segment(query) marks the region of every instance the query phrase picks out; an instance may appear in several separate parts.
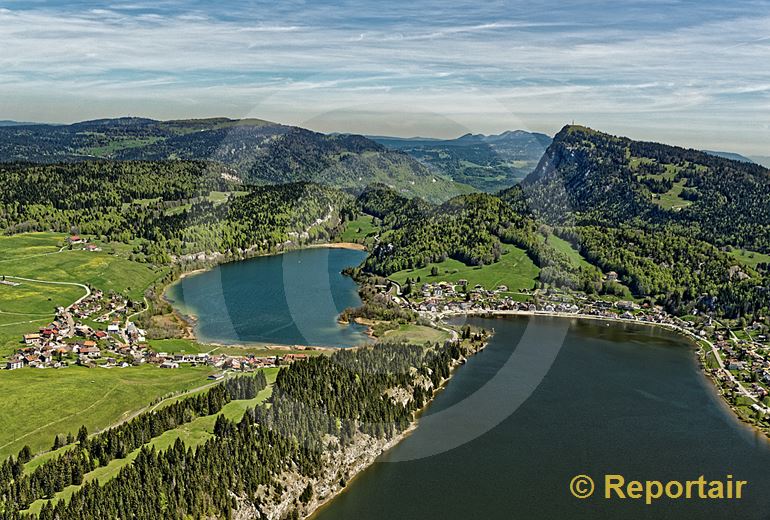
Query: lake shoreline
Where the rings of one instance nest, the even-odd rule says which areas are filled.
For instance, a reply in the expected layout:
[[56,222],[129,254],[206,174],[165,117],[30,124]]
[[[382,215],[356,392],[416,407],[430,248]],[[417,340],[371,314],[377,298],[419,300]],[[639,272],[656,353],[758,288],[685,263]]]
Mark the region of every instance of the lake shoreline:
[[[770,442],[770,438],[765,431],[746,421],[742,417],[724,398],[713,376],[704,370],[699,353],[705,350],[689,332],[675,325],[651,322],[643,322],[611,317],[543,311],[470,311],[447,313],[441,313],[440,320],[446,317],[475,317],[492,319],[497,318],[518,317],[530,319],[534,317],[569,319],[604,322],[608,325],[615,324],[644,325],[673,332],[679,337],[686,339],[696,355],[696,359],[698,366],[698,372],[702,377],[704,388],[711,392],[716,402],[725,407],[725,412],[736,420],[748,432],[755,433],[761,433],[766,442]],[[314,520],[335,499],[348,490],[349,486],[384,455],[415,432],[419,426],[419,420],[421,415],[426,412],[440,392],[444,390],[463,363],[459,363],[452,367],[449,376],[434,393],[424,407],[415,415],[415,419],[406,430],[393,439],[379,455],[349,480],[348,485],[325,499],[309,514],[305,516],[303,520]],[[488,342],[494,335],[493,331],[477,353],[487,346]]]
[[[450,369],[448,377],[441,382],[438,387],[434,389],[430,397],[422,408],[414,413],[414,417],[407,428],[394,437],[384,445],[379,454],[366,464],[358,471],[348,479],[346,486],[329,495],[317,503],[313,509],[307,515],[303,516],[303,520],[312,520],[334,501],[334,499],[345,493],[355,481],[358,478],[368,469],[372,467],[381,457],[405,440],[418,429],[421,416],[428,410],[435,400],[446,388],[460,368],[465,365],[469,358],[463,357],[454,362]],[[487,332],[484,342],[476,351],[472,353],[472,357],[483,351],[488,345],[490,340],[494,336],[494,332]]]
[[673,332],[687,340],[693,347],[699,367],[699,371],[710,390],[717,398],[719,402],[729,410],[731,415],[752,432],[761,434],[764,441],[770,443],[770,432],[745,419],[743,415],[737,410],[736,406],[727,401],[715,373],[708,370],[705,362],[709,349],[700,342],[704,342],[708,345],[712,346],[710,342],[704,338],[700,338],[689,331],[674,324],[632,320],[611,317],[568,313],[553,311],[532,311],[498,310],[496,311],[470,311],[441,313],[441,319],[445,316],[470,316],[495,318],[496,317],[517,316],[530,318],[535,317],[548,317],[562,319],[572,319],[596,321],[619,324],[642,325],[654,328],[659,328]]

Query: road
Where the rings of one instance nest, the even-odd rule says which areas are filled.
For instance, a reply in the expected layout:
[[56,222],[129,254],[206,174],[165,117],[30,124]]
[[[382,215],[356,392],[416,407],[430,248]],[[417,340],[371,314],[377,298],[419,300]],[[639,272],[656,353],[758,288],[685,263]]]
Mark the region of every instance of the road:
[[[77,286],[83,288],[86,292],[86,294],[74,302],[69,306],[75,305],[79,303],[83,300],[91,295],[91,289],[87,285],[73,282],[67,282],[53,281],[34,279],[20,277],[7,275],[4,275],[6,279],[20,280],[29,282],[46,284],[59,285],[66,285]],[[51,254],[56,254],[54,253],[48,253]]]
[[[35,283],[58,285],[67,285],[80,287],[85,290],[85,294],[67,307],[69,308],[78,304],[91,295],[91,290],[87,285],[74,282],[65,282],[33,279],[15,276],[5,275],[6,279],[25,281]],[[68,322],[67,325],[70,330],[74,330],[74,321],[70,314],[66,312],[66,317]],[[33,320],[28,323],[31,323],[41,321],[41,319]],[[57,254],[55,253],[47,253],[50,254]]]

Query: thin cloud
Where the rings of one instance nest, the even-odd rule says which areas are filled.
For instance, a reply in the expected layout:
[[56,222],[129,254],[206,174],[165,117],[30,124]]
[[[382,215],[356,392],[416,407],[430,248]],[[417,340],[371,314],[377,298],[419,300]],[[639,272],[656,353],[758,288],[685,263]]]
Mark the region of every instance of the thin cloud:
[[[118,113],[128,102],[153,114],[174,112],[175,117],[188,116],[191,104],[209,115],[225,104],[248,112],[254,107],[269,111],[272,102],[296,120],[317,116],[319,110],[337,110],[350,105],[390,106],[405,112],[416,106],[462,119],[474,131],[498,130],[495,111],[544,117],[551,132],[578,113],[602,126],[618,126],[632,115],[640,126],[656,124],[665,114],[711,125],[714,140],[727,129],[742,125],[759,129],[750,140],[757,149],[770,140],[766,129],[754,121],[770,119],[767,100],[770,71],[758,65],[769,61],[770,16],[741,16],[748,10],[729,5],[694,7],[688,3],[667,3],[671,16],[658,17],[659,6],[650,3],[567,5],[548,2],[448,6],[438,2],[406,2],[385,9],[375,3],[339,6],[248,3],[228,10],[186,8],[185,2],[115,4],[96,9],[72,7],[0,8],[0,94],[6,101],[0,108],[23,120],[26,99],[29,107],[49,106],[57,120],[75,119],[88,99],[97,98]],[[768,12],[756,3],[753,13]],[[670,130],[670,126],[661,128],[662,139]]]

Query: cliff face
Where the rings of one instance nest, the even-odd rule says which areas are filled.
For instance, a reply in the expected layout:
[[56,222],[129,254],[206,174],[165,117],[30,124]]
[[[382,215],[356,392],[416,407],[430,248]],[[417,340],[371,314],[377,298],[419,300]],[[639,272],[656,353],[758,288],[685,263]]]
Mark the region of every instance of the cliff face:
[[599,215],[608,220],[614,220],[616,215],[642,214],[655,208],[635,186],[634,174],[627,164],[626,140],[581,127],[567,126],[557,134],[536,168],[522,183],[521,187],[533,212],[547,221],[556,224],[564,224],[576,217],[592,218]]
[[[258,496],[262,501],[259,509],[250,502],[245,500],[239,501],[239,508],[234,516],[235,520],[250,520],[256,518],[271,520],[279,520],[285,518],[305,518],[311,515],[317,508],[343,490],[348,481],[373,463],[376,458],[399,442],[404,436],[398,436],[388,440],[375,438],[359,432],[348,446],[340,448],[337,438],[329,436],[326,440],[330,449],[323,454],[323,471],[313,478],[308,478],[294,471],[286,470],[276,479],[280,484],[281,492],[265,487],[261,488]],[[301,497],[309,485],[313,494],[304,503]]]
[[[358,431],[347,445],[341,446],[338,438],[329,434],[324,437],[324,445],[326,449],[322,455],[322,469],[319,474],[308,477],[291,468],[287,468],[275,481],[272,486],[261,486],[253,499],[234,495],[238,505],[233,516],[234,520],[251,520],[255,519],[280,520],[287,518],[301,519],[309,517],[321,506],[343,491],[349,481],[372,464],[380,456],[403,440],[418,425],[415,419],[408,429],[390,439],[374,437]],[[414,376],[411,386],[392,388],[386,391],[384,397],[404,405],[411,400],[414,388],[420,386],[433,397],[438,388],[434,386],[429,377],[420,374],[415,370],[410,373]],[[452,370],[465,363],[466,357],[482,349],[483,345],[476,350],[465,350],[465,354],[452,362]],[[449,380],[444,378],[439,388]]]

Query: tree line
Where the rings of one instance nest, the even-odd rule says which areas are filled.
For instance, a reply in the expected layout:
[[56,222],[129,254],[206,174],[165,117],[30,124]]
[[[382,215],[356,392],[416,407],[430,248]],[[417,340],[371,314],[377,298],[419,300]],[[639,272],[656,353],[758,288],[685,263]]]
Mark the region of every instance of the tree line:
[[[414,346],[383,344],[355,350],[341,350],[330,356],[319,356],[293,364],[279,372],[269,403],[248,410],[237,424],[220,415],[215,425],[216,436],[193,451],[180,440],[164,452],[142,446],[134,462],[121,469],[117,477],[103,484],[85,483],[68,501],[46,502],[39,515],[40,520],[143,519],[232,518],[236,509],[245,503],[260,511],[284,491],[280,477],[286,470],[311,479],[320,474],[324,453],[337,453],[358,436],[389,438],[404,430],[412,420],[414,412],[422,407],[449,373],[452,364],[466,352],[459,344]],[[0,515],[1,520],[21,519],[18,508],[7,502]],[[395,399],[396,389],[402,389],[407,400]],[[312,486],[305,496],[312,495]]]
[[30,460],[29,448],[24,448],[16,458],[10,458],[0,465],[0,512],[11,515],[24,510],[36,500],[50,498],[69,485],[80,485],[85,474],[99,467],[105,466],[114,459],[121,459],[159,435],[199,417],[216,414],[231,400],[253,399],[268,384],[262,371],[251,375],[230,378],[201,394],[179,400],[171,404],[143,414],[118,426],[89,437],[85,426],[81,427],[70,449],[39,466],[30,473],[24,473],[24,464]]

